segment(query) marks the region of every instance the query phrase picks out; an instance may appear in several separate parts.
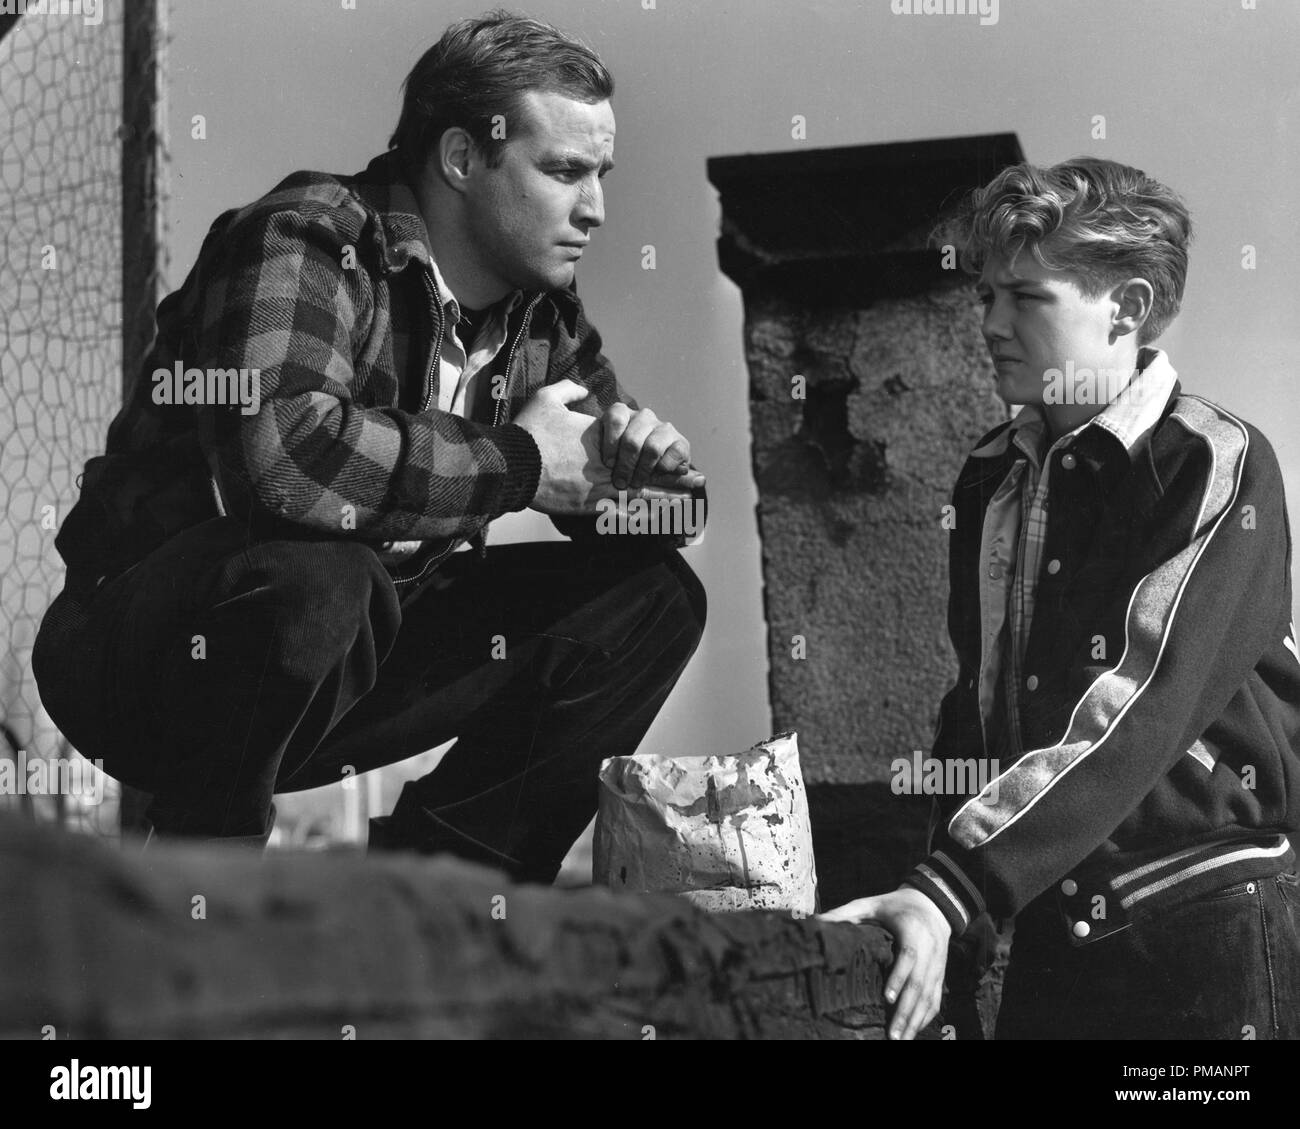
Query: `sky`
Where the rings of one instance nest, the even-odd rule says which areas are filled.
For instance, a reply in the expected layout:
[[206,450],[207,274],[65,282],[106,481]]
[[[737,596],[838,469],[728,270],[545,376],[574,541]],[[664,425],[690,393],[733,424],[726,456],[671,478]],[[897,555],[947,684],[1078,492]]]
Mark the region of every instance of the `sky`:
[[[595,47],[616,76],[617,168],[606,181],[607,218],[580,265],[578,289],[625,387],[685,433],[710,481],[710,525],[703,543],[687,552],[710,597],[710,620],[701,649],[641,747],[645,752],[734,753],[769,735],[760,556],[750,458],[742,297],[718,269],[715,245],[721,210],[705,172],[708,157],[1011,131],[1035,164],[1091,153],[1136,165],[1179,191],[1190,205],[1196,232],[1182,315],[1161,340],[1188,391],[1208,396],[1261,427],[1278,453],[1291,499],[1300,491],[1300,404],[1293,377],[1300,337],[1297,197],[1300,93],[1295,67],[1300,3],[1225,0],[1000,0],[995,24],[971,15],[899,15],[888,0],[535,0],[511,10],[549,20]],[[354,172],[384,148],[397,117],[403,76],[451,20],[486,10],[482,4],[420,0],[316,0],[172,0],[169,20],[170,280],[179,285],[218,212],[248,202],[296,168]],[[546,519],[527,514],[493,524],[493,541],[550,535]],[[656,246],[656,270],[640,267],[645,244]],[[806,140],[791,136],[794,114],[806,118]],[[205,118],[206,139],[190,136],[195,114]],[[1256,269],[1243,269],[1243,247],[1254,247]]]

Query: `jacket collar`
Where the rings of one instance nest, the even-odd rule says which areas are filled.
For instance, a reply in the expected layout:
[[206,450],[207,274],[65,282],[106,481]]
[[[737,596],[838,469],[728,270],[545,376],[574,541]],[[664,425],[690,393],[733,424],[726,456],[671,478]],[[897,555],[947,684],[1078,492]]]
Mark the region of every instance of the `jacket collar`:
[[[1118,395],[1098,414],[1061,438],[1072,437],[1095,459],[1102,459],[1107,448],[1120,447],[1132,461],[1141,453],[1155,427],[1179,391],[1177,375],[1163,350],[1144,346],[1139,353],[1139,371]],[[1021,455],[1040,462],[1049,447],[1045,415],[1039,405],[1024,405],[1015,419],[970,453],[972,458],[1004,458],[1013,444]]]
[[[426,227],[414,192],[406,179],[396,152],[391,150],[372,159],[364,170],[353,179],[353,191],[376,214],[382,234],[380,249],[389,272],[400,273],[414,260],[436,276],[436,269]],[[551,304],[570,337],[576,337],[579,306],[575,283],[566,288],[545,293],[542,298]],[[526,307],[538,292],[524,293],[520,306]]]

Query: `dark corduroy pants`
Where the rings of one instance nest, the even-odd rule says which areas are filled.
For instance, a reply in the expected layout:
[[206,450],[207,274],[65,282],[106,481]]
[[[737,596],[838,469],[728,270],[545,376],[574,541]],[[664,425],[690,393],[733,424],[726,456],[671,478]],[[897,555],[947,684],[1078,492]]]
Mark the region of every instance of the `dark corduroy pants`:
[[82,755],[102,759],[106,772],[153,795],[147,817],[161,836],[254,837],[269,833],[275,793],[312,788],[413,756],[455,737],[457,742],[431,774],[406,786],[382,833],[383,845],[452,853],[503,868],[517,880],[551,881],[568,849],[596,811],[599,763],[635,750],[697,646],[706,614],[703,588],[676,551],[636,538],[512,545],[454,554],[416,591],[401,594],[371,549],[345,540],[249,542],[242,525],[220,517],[181,533],[125,573],[89,591],[72,576],[43,621],[33,661],[43,704]]

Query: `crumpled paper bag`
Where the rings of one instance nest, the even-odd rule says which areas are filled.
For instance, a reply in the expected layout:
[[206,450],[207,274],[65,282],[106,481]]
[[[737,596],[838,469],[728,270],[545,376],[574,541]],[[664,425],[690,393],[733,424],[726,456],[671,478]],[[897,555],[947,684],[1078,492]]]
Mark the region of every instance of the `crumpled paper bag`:
[[796,733],[777,735],[736,756],[669,756],[646,754],[605,759],[601,767],[599,805],[593,849],[593,880],[616,890],[678,893],[702,908],[712,910],[783,909],[807,916],[816,910],[816,876],[807,796],[799,764]]

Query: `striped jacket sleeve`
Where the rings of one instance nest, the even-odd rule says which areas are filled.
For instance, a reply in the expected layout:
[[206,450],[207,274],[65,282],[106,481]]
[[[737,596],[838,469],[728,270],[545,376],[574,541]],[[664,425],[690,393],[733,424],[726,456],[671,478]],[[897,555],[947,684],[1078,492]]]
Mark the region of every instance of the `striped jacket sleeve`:
[[388,407],[363,407],[357,402],[353,358],[375,309],[369,274],[361,269],[343,269],[345,238],[320,219],[289,210],[257,213],[236,222],[226,233],[191,328],[187,366],[259,370],[260,410],[246,416],[235,406],[201,409],[199,432],[205,455],[228,507],[256,509],[315,531],[379,540],[469,537],[494,516],[526,507],[534,495],[540,475],[540,454],[530,435],[514,423],[491,428],[439,411],[414,412]]
[[982,912],[1011,916],[1100,847],[1222,711],[1267,650],[1280,644],[1290,612],[1289,541],[1282,480],[1275,456],[1260,434],[1211,404],[1183,396],[1166,424],[1181,429],[1188,453],[1163,489],[1148,536],[1155,565],[1121,589],[1113,610],[1125,633],[1122,655],[1114,666],[1099,666],[1082,652],[1071,665],[1064,731],[1052,746],[1028,750],[981,791],[946,814],[933,839],[931,854],[903,880],[932,898],[958,935]]

